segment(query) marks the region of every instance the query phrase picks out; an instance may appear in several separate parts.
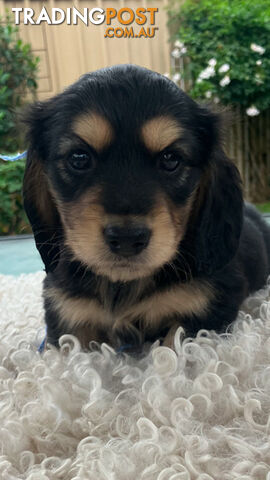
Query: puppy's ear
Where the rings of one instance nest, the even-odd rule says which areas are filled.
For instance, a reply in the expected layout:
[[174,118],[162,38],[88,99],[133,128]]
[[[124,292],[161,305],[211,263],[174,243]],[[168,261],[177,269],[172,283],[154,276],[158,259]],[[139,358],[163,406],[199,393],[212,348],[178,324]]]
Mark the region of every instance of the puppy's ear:
[[195,228],[195,245],[197,266],[200,272],[204,272],[211,273],[220,269],[226,265],[234,256],[237,250],[242,227],[243,215],[243,200],[240,175],[236,167],[225,155],[221,148],[215,149],[199,190],[198,197],[199,208]]
[[32,228],[35,239],[36,246],[40,254],[45,265],[45,269],[47,273],[55,269],[59,259],[60,245],[62,237],[62,228],[57,208],[52,194],[50,188],[46,171],[46,160],[47,150],[46,145],[49,141],[48,128],[46,123],[48,120],[47,103],[38,103],[33,105],[24,112],[22,119],[28,128],[27,137],[29,146],[28,146],[26,166],[23,184],[23,189],[24,207]]

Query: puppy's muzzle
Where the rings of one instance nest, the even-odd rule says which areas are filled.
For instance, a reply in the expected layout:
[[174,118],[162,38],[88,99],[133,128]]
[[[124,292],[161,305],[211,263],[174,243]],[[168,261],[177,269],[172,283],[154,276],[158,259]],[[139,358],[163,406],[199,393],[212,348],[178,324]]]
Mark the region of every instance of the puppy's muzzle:
[[104,234],[105,240],[111,251],[112,252],[124,257],[130,257],[136,255],[140,253],[148,246],[151,234],[150,229],[143,225],[130,226],[129,227],[109,224],[104,230]]

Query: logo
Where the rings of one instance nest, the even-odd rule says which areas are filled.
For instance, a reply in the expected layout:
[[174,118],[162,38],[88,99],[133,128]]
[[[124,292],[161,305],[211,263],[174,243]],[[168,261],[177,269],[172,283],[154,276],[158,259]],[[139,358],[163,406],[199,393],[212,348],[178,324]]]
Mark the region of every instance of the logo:
[[38,14],[33,8],[27,7],[18,7],[12,8],[16,25],[24,24],[39,25],[44,22],[50,25],[59,25],[65,23],[68,25],[76,25],[81,22],[87,26],[94,25],[96,26],[104,24],[107,26],[104,33],[105,38],[153,38],[158,29],[155,25],[158,8],[154,7],[145,8],[141,7],[134,9],[128,7],[124,7],[118,10],[111,7],[104,9],[97,7],[91,9],[87,8],[80,10],[74,7],[64,9],[57,7],[53,7],[49,13],[44,5]]

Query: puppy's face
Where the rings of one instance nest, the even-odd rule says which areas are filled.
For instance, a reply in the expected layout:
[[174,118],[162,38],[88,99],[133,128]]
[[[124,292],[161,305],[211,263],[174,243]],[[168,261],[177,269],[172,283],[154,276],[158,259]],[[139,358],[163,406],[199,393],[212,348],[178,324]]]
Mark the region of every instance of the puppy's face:
[[[191,165],[184,127],[178,119],[168,113],[161,114],[157,112],[149,117],[141,112],[140,122],[134,122],[130,113],[135,110],[131,102],[115,99],[111,97],[109,104],[116,113],[116,118],[103,112],[97,111],[97,105],[90,106],[88,110],[73,117],[68,131],[61,134],[58,160],[53,162],[52,171],[49,175],[53,192],[65,230],[66,242],[72,250],[74,256],[98,274],[105,275],[114,280],[130,280],[148,275],[174,257],[185,232],[188,218],[192,203],[192,196],[199,178],[199,168]],[[97,100],[97,104],[102,104],[102,97]],[[143,110],[143,102],[139,107]]]
[[[124,66],[99,71],[85,76],[63,93],[44,104],[38,104],[32,111],[28,119],[32,146],[29,155],[28,174],[25,181],[25,195],[36,189],[36,217],[43,217],[49,231],[63,229],[63,243],[72,253],[75,258],[98,274],[109,277],[113,281],[127,281],[147,276],[172,260],[181,250],[181,244],[197,200],[201,180],[207,169],[214,141],[214,116],[197,105],[170,81],[162,76],[138,67]],[[38,162],[39,168],[35,186],[31,185],[30,172]],[[49,213],[52,208],[58,212]],[[43,181],[43,186],[37,184]]]

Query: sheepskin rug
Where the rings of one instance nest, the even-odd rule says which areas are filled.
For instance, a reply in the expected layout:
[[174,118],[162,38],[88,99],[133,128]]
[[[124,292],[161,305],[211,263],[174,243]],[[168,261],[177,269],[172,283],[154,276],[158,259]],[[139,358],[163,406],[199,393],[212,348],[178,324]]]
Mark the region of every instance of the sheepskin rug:
[[231,335],[227,336],[201,331],[195,340],[182,340],[180,328],[175,335],[175,351],[155,344],[149,347],[139,359],[116,353],[110,346],[93,344],[90,353],[82,352],[76,338],[69,335],[62,336],[60,352],[51,347],[41,354],[36,350],[44,334],[41,290],[44,273],[17,276],[0,276],[0,310],[1,314],[0,369],[0,480],[26,479],[31,480],[231,480],[270,480],[270,285],[245,301]]

